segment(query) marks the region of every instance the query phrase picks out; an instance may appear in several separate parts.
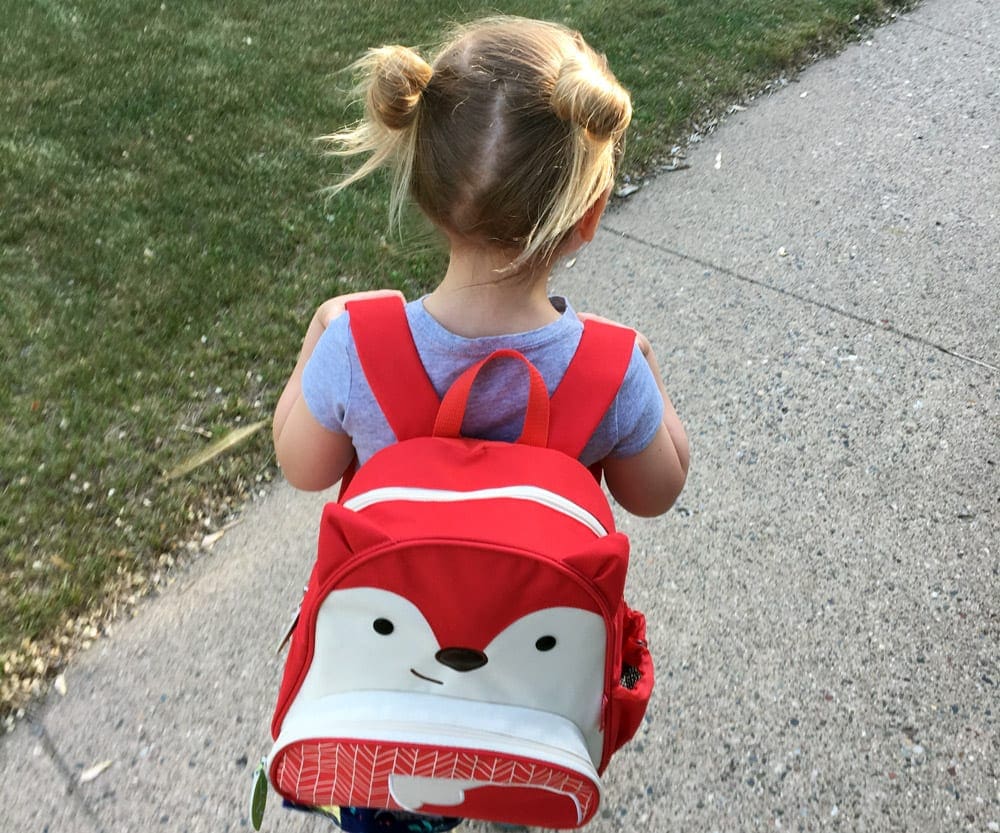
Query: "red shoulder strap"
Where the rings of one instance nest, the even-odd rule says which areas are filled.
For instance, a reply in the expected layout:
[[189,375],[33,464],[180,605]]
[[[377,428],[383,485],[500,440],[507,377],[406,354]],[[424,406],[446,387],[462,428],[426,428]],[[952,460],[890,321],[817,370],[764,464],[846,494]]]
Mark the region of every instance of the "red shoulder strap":
[[[349,302],[350,326],[363,371],[377,401],[398,440],[432,435],[440,401],[422,364],[410,331],[402,301],[396,296]],[[552,396],[549,429],[549,446],[577,458],[610,407],[624,379],[634,349],[635,335],[632,329],[589,319],[585,323],[581,340],[563,378]]]
[[560,450],[575,458],[581,453],[618,393],[632,357],[636,336],[632,329],[589,319],[584,322],[584,329],[581,340],[564,376],[551,398],[549,437],[549,447]]
[[421,361],[409,327],[402,299],[393,295],[350,302],[345,306],[350,316],[349,325],[366,379],[397,440],[402,440],[431,435],[440,401]]

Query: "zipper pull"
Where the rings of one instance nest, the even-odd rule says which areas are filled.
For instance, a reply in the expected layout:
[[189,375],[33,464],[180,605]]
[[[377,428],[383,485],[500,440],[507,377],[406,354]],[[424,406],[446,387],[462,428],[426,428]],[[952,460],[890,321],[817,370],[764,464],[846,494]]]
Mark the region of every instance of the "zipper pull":
[[290,642],[294,631],[298,623],[301,610],[301,605],[296,611],[292,620],[276,650],[276,654],[280,654]]
[[267,799],[268,783],[265,771],[265,758],[261,758],[255,772],[250,805],[250,819],[252,827],[256,831],[260,830]]
[[[301,600],[288,627],[285,632],[283,637],[276,650],[276,654],[280,654],[288,644],[298,623],[300,617],[302,605]],[[308,584],[303,590],[303,597],[308,589]]]

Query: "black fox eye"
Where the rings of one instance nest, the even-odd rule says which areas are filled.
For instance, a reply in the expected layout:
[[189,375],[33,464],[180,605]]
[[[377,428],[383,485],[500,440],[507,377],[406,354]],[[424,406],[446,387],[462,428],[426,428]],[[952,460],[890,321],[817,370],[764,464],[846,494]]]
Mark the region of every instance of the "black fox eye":
[[556,638],[550,635],[540,637],[536,642],[535,646],[537,650],[544,652],[552,650],[555,646],[557,641]]
[[385,618],[377,618],[373,623],[373,629],[381,635],[390,635],[394,630],[394,624],[389,620]]

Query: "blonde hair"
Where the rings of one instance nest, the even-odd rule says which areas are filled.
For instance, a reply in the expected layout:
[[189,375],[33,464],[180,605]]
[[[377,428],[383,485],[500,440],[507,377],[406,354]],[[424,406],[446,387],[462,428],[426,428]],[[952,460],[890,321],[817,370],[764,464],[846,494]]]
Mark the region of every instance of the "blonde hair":
[[612,185],[632,112],[630,98],[610,70],[604,57],[590,48],[580,34],[557,24],[514,17],[493,17],[460,27],[430,63],[409,47],[387,46],[371,50],[351,67],[359,76],[358,90],[364,102],[364,116],[356,125],[326,137],[336,155],[370,154],[362,165],[331,190],[336,192],[385,165],[394,173],[389,215],[395,220],[409,195],[432,222],[459,237],[518,251],[510,269],[549,259],[586,212]]

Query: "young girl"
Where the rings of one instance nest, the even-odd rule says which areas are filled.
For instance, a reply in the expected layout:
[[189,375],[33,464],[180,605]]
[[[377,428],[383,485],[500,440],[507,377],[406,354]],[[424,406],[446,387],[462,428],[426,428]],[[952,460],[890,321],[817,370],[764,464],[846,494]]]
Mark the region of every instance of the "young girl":
[[[566,369],[583,332],[580,318],[564,299],[547,295],[547,281],[555,263],[593,238],[611,191],[631,112],[630,99],[601,57],[575,32],[555,24],[519,18],[490,18],[462,27],[429,64],[408,47],[392,46],[371,50],[357,65],[366,110],[361,123],[330,137],[338,154],[368,154],[368,158],[336,191],[386,165],[394,172],[391,213],[395,218],[408,196],[447,237],[451,257],[445,274],[433,292],[406,305],[406,315],[422,362],[439,396],[467,368],[501,347],[520,351],[538,368],[552,394]],[[319,307],[307,332],[298,362],[279,400],[273,421],[276,456],[288,481],[299,489],[322,490],[337,482],[356,455],[360,464],[396,439],[375,400],[359,364],[344,304],[355,298],[392,293],[386,290],[332,298]],[[682,490],[688,467],[688,444],[684,429],[663,387],[650,343],[640,334],[622,388],[579,459],[586,465],[601,463],[610,493],[626,510],[645,517],[665,513]],[[493,362],[478,376],[462,434],[485,439],[513,440],[519,435],[526,397],[523,369],[515,362]],[[445,829],[457,822],[382,813],[376,829]],[[364,829],[375,817],[358,810],[341,813],[344,829]]]

